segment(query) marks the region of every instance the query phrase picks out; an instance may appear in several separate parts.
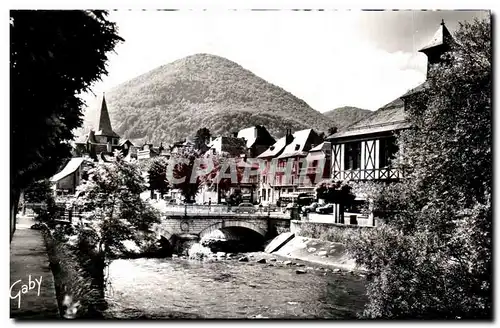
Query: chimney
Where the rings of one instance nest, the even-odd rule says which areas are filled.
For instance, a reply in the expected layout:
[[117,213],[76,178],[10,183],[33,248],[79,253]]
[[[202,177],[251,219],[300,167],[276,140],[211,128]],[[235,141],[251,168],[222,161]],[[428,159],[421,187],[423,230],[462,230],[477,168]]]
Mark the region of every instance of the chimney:
[[291,129],[287,129],[286,131],[285,140],[286,145],[290,144],[293,140],[294,139],[291,133]]

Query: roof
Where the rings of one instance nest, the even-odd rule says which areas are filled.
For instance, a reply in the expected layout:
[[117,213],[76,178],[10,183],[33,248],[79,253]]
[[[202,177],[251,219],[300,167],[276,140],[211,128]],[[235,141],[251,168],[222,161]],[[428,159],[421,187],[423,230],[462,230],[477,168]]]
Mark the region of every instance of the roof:
[[350,130],[343,131],[335,134],[327,138],[339,138],[355,136],[370,134],[385,132],[399,130],[409,128],[410,124],[406,122],[402,122],[398,123],[394,123],[383,125],[368,127],[362,129]]
[[83,134],[85,135],[81,135],[75,138],[74,143],[77,144],[85,144],[87,142],[88,138],[88,134]]
[[325,142],[322,143],[316,146],[309,150],[309,152],[322,151],[324,150]]
[[444,21],[442,21],[441,25],[435,33],[430,42],[425,46],[418,51],[421,52],[425,52],[430,49],[436,47],[447,44],[449,44],[454,42],[454,38],[453,37],[447,28],[444,23]]
[[238,138],[244,138],[246,141],[246,147],[249,148],[254,144],[257,139],[257,128],[258,127],[254,126],[252,127],[246,128],[239,131],[237,135]]
[[50,181],[55,182],[56,182],[75,172],[81,165],[85,159],[81,157],[76,157],[78,158],[72,158],[63,169],[63,170],[58,173],[51,178]]
[[235,156],[246,153],[247,149],[245,140],[240,138],[232,137],[220,136],[213,140],[208,146],[208,147],[216,149],[217,151],[227,153],[231,155]]
[[103,98],[100,110],[99,111],[97,130],[94,134],[100,136],[119,137],[112,129],[109,115],[104,95],[103,94]]
[[392,131],[409,127],[405,111],[403,98],[409,95],[419,91],[423,88],[423,83],[400,97],[387,104],[363,119],[349,126],[345,129],[327,137],[327,140],[362,135]]
[[135,145],[128,139],[124,139],[120,138],[118,145],[121,146],[122,146],[126,143],[128,142],[133,146]]
[[310,135],[313,130],[311,129],[306,129],[298,131],[293,134],[293,141],[285,147],[281,155],[278,156],[278,158],[285,158],[295,156],[304,156],[308,154],[305,150],[305,147]]
[[277,141],[265,151],[258,156],[256,157],[259,158],[263,158],[276,156],[286,146],[286,136],[284,136]]

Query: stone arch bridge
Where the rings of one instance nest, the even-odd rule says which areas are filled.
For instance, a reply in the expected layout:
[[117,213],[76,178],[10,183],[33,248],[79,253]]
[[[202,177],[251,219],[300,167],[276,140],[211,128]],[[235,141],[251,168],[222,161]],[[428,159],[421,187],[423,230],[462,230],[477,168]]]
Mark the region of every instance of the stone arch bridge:
[[266,215],[259,216],[253,215],[240,215],[231,216],[221,215],[172,215],[162,216],[161,223],[155,225],[153,229],[157,235],[158,239],[163,238],[169,241],[175,236],[179,237],[188,236],[199,240],[214,233],[216,231],[220,231],[227,239],[236,240],[249,234],[257,234],[265,239],[270,239],[282,232],[288,231],[290,226],[290,218],[272,218]]

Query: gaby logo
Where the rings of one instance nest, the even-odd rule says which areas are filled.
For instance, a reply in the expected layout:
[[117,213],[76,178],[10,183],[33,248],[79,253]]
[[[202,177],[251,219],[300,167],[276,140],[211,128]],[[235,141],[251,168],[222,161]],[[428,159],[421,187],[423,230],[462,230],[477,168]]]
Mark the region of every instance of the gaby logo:
[[21,284],[23,280],[18,280],[11,285],[10,290],[10,299],[17,299],[18,301],[18,308],[20,308],[21,302],[21,295],[27,293],[31,290],[37,288],[37,296],[40,296],[40,289],[42,280],[42,276],[40,276],[39,280],[35,278],[32,281],[31,275],[29,275],[28,284]]

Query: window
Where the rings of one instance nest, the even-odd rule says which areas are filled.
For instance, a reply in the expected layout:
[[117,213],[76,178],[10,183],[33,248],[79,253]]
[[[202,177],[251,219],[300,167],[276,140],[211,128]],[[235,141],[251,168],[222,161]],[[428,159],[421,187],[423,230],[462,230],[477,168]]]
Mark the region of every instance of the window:
[[380,139],[379,144],[379,167],[382,168],[390,165],[396,154],[398,150],[395,137],[388,137],[390,138],[386,138]]
[[271,189],[268,189],[268,200],[271,200]]
[[262,200],[265,201],[266,199],[266,193],[265,189],[262,189]]
[[361,156],[361,143],[359,142],[352,142],[350,143],[346,143],[345,146],[344,167],[345,170],[351,170],[358,169],[360,168]]

